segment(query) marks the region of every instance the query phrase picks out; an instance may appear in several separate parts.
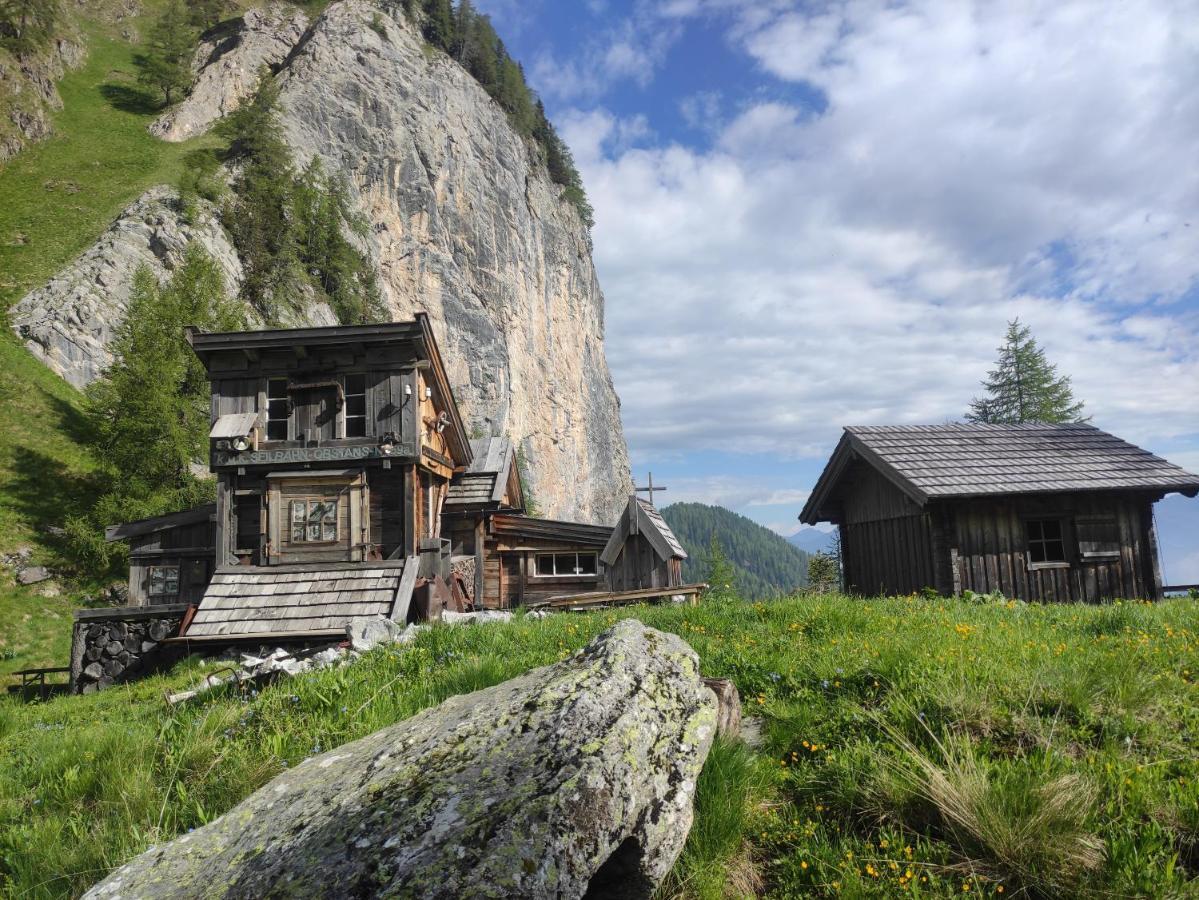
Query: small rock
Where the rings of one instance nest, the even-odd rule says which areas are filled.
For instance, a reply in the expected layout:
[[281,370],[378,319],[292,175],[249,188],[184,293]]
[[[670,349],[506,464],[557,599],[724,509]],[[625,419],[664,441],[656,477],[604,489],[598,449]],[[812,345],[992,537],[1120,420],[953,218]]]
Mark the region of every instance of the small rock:
[[510,621],[513,617],[512,611],[503,610],[484,610],[462,613],[447,610],[442,612],[442,621],[448,624],[463,624],[476,622],[481,623]]
[[99,679],[104,673],[103,666],[98,662],[93,662],[84,668],[82,674],[86,677],[93,680]]
[[347,636],[351,643],[352,649],[358,652],[365,652],[382,643],[391,642],[397,637],[401,630],[399,626],[386,617],[380,615],[369,619],[360,619],[352,620],[346,627]]
[[49,572],[44,566],[30,566],[19,571],[17,578],[18,582],[23,585],[29,585],[45,581],[51,577]]

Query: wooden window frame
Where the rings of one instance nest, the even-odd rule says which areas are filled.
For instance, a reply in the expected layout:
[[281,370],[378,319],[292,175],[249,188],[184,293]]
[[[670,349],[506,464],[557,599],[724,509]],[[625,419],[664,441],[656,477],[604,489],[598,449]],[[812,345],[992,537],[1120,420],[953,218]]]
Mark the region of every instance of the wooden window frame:
[[[367,374],[363,372],[353,372],[342,375],[341,406],[341,436],[346,439],[356,439],[368,437],[368,406],[369,390]],[[362,412],[350,414],[350,401],[357,398],[361,398]],[[350,435],[350,421],[361,422],[361,433]],[[351,379],[361,379],[361,391],[350,391]]]
[[[541,579],[582,578],[599,578],[599,554],[594,551],[546,551],[534,553],[533,578]],[[568,572],[558,572],[558,557],[569,557],[575,557],[575,570]],[[594,562],[594,571],[582,573],[577,571],[579,558],[590,557]],[[548,557],[554,560],[552,574],[541,574],[541,560]]]
[[[181,566],[177,564],[171,565],[153,565],[148,567],[147,578],[147,597],[179,597],[181,585]],[[164,571],[174,570],[174,591],[155,591],[155,574],[160,571]],[[164,584],[170,584],[169,578],[164,578]]]
[[[268,377],[265,391],[266,415],[265,436],[267,441],[286,441],[291,439],[292,405],[290,395],[289,379],[285,377]],[[271,415],[271,407],[273,403],[282,403],[285,414],[282,418]],[[272,436],[271,431],[271,425],[282,422],[284,434],[282,437]],[[282,384],[283,390],[281,396],[272,396],[271,388],[273,384]]]
[[[1044,515],[1039,514],[1025,516],[1023,520],[1024,529],[1026,565],[1029,571],[1070,568],[1072,564],[1071,560],[1069,536],[1069,517],[1062,515]],[[1033,544],[1040,544],[1047,558],[1047,545],[1057,543],[1061,545],[1061,559],[1033,560]],[[1039,539],[1033,538],[1031,529],[1035,523],[1039,525],[1050,522],[1054,523],[1058,526],[1059,534],[1057,538],[1045,538],[1043,530]]]
[[[340,503],[341,499],[340,495],[334,498],[310,496],[290,496],[286,498],[288,545],[293,546],[309,546],[336,545],[341,543],[340,528]],[[332,504],[333,508],[332,520],[334,529],[334,538],[324,538],[327,513],[323,512],[319,523],[321,538],[314,540],[307,537],[310,524],[309,518],[313,503]],[[294,530],[299,520],[296,519],[294,510],[297,504],[305,504],[305,517],[303,521],[304,538],[296,540]]]

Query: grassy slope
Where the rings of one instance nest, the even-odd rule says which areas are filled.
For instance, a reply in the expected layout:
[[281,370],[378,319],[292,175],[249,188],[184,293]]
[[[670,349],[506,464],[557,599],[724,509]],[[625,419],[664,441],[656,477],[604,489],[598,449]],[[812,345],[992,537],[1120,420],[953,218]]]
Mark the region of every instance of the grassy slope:
[[[764,716],[766,745],[758,756],[724,746],[705,769],[698,819],[668,894],[713,897],[761,888],[775,896],[1007,896],[1035,887],[1052,896],[1179,896],[1195,890],[1199,861],[1199,687],[1199,604],[1185,599],[1152,606],[1050,607],[909,599],[867,601],[810,596],[761,604],[716,601],[697,608],[647,608],[621,612],[682,635],[699,651],[705,675],[734,677],[749,711]],[[140,849],[216,817],[286,765],[370,732],[451,695],[489,685],[569,653],[616,619],[612,612],[480,627],[435,628],[408,649],[375,651],[351,667],[285,682],[252,697],[221,696],[171,712],[160,700],[164,686],[193,680],[195,662],[173,675],[86,697],[59,699],[43,705],[0,704],[0,883],[21,897],[62,896],[76,892]]]
[[[169,145],[150,136],[145,127],[158,111],[135,84],[134,47],[117,36],[117,28],[143,32],[158,3],[151,2],[142,18],[117,24],[103,20],[112,12],[100,3],[89,11],[98,18],[82,23],[90,51],[84,67],[68,74],[58,85],[65,108],[55,116],[55,136],[22,152],[0,170],[0,310],[5,310],[29,290],[47,280],[90,245],[128,203],[151,185],[176,181],[183,155],[198,144]],[[4,326],[0,328],[0,534],[0,554],[30,545],[38,561],[54,564],[57,560],[54,543],[44,530],[89,502],[85,477],[90,463],[78,440],[82,424],[80,394],[39,364]],[[20,588],[6,573],[0,574],[0,675],[29,666],[62,664],[68,650],[70,613],[91,586],[68,588],[60,597],[44,598],[38,588]]]

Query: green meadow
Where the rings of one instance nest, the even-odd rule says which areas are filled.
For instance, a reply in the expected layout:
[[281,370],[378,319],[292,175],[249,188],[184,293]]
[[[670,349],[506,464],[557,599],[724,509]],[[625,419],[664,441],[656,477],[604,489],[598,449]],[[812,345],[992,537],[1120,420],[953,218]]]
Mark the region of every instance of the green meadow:
[[254,695],[225,689],[178,708],[167,707],[163,691],[192,684],[208,664],[186,659],[171,673],[99,694],[38,703],[0,702],[0,891],[21,898],[73,896],[144,848],[212,820],[289,765],[398,721],[455,693],[473,691],[567,656],[623,615],[684,637],[698,651],[705,675],[735,679],[747,714],[760,720],[758,746],[719,742],[709,757],[698,789],[696,822],[663,897],[963,897],[1182,897],[1199,889],[1199,603],[1193,600],[1074,607],[916,598],[865,600],[835,596],[810,596],[753,604],[727,597],[692,607],[647,607],[482,626],[433,627],[411,646],[374,650],[352,665],[277,683]]

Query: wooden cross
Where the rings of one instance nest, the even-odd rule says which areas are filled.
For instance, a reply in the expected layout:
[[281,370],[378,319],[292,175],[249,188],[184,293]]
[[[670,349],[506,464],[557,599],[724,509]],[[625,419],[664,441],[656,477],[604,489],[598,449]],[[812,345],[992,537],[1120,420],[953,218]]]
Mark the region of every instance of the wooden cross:
[[667,490],[666,486],[655,486],[652,477],[652,471],[648,475],[648,486],[644,487],[635,487],[635,492],[648,492],[649,496],[648,498],[651,505],[654,505],[653,496],[654,492]]

